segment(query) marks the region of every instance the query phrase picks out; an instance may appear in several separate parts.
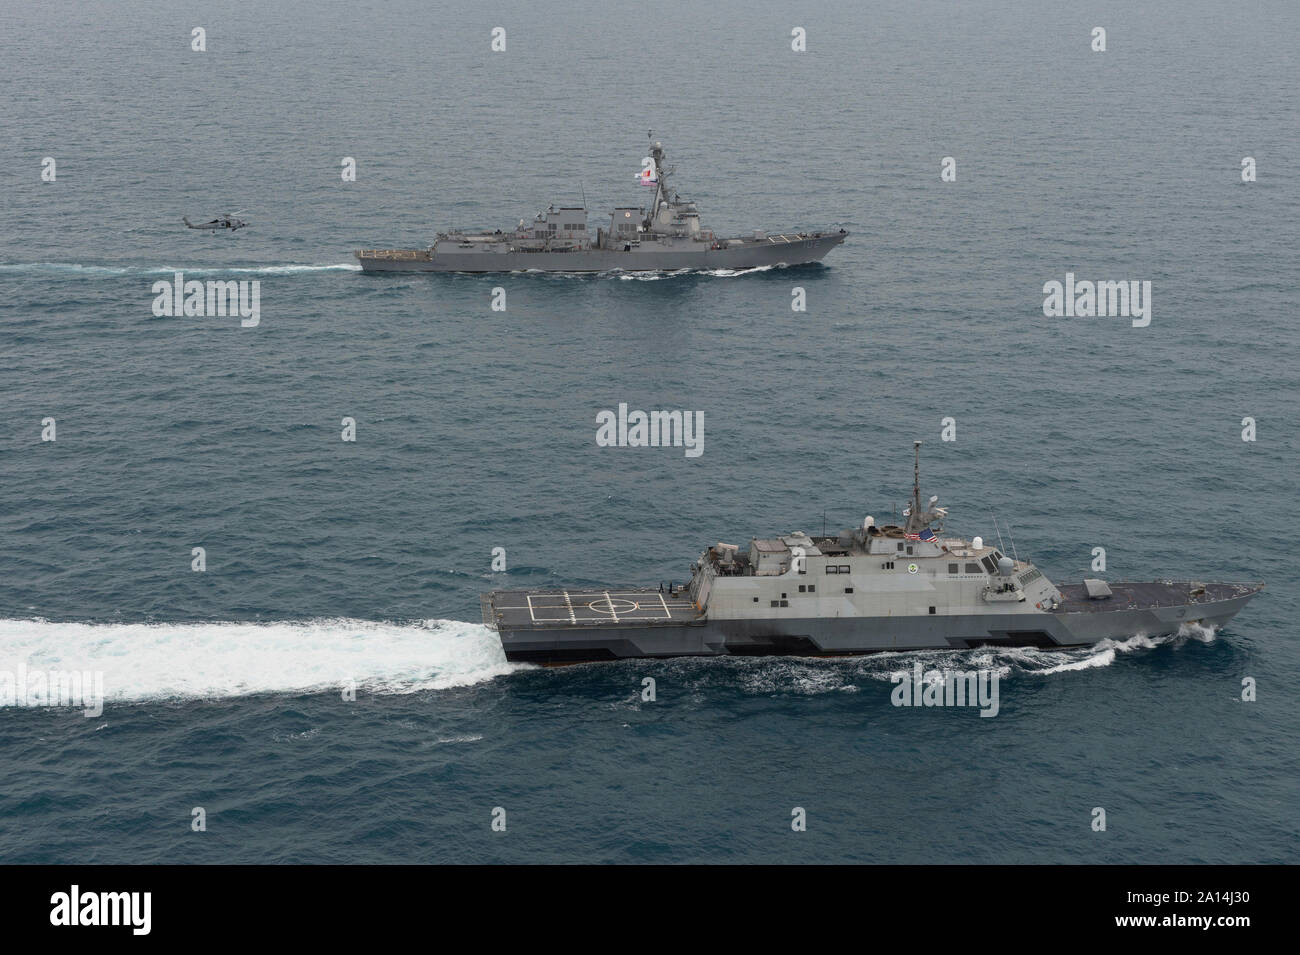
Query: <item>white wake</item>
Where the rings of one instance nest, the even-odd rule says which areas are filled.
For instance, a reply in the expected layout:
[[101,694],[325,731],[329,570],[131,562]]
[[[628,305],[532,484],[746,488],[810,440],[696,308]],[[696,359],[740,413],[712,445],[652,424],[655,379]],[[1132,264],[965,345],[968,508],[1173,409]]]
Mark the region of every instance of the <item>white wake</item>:
[[496,634],[479,624],[436,619],[419,624],[396,624],[344,619],[270,623],[130,624],[55,623],[42,620],[0,620],[0,674],[16,674],[22,664],[29,671],[101,671],[106,701],[138,701],[177,698],[220,698],[262,693],[340,690],[351,684],[361,692],[396,694],[477,684],[523,668],[507,662]]
[[0,273],[26,273],[63,274],[71,276],[98,277],[146,276],[154,275],[169,276],[181,271],[188,277],[194,276],[236,274],[259,275],[283,275],[305,273],[340,271],[352,272],[361,271],[361,265],[349,263],[309,265],[305,264],[293,264],[240,267],[188,266],[125,266],[121,267],[46,262],[32,263],[0,264]]

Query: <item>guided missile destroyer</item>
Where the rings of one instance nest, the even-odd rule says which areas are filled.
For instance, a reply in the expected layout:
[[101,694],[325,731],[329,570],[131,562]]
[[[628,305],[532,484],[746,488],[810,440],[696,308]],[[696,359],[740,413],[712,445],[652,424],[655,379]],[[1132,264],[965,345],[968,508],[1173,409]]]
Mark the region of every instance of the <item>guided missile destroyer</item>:
[[508,660],[552,665],[640,657],[747,655],[839,656],[885,651],[1019,646],[1064,649],[1142,634],[1153,636],[1175,633],[1185,624],[1222,627],[1262,588],[1261,584],[1172,581],[1108,583],[1096,578],[1057,587],[1034,563],[1017,559],[977,537],[970,540],[945,534],[942,525],[947,513],[932,496],[923,507],[919,479],[919,445],[917,441],[912,497],[903,524],[878,525],[868,516],[861,527],[815,538],[802,532],[751,541],[746,549],[720,542],[704,551],[691,567],[691,579],[682,586],[491,592],[481,597],[484,624],[498,632]]
[[516,271],[569,272],[711,270],[718,269],[743,270],[769,266],[790,266],[816,262],[846,239],[847,231],[755,231],[743,236],[721,237],[701,225],[697,206],[670,189],[666,180],[675,170],[666,166],[663,146],[655,141],[640,181],[656,188],[649,210],[633,206],[615,208],[606,226],[598,227],[594,238],[589,234],[586,205],[550,207],[528,224],[522,218],[513,231],[450,231],[437,234],[434,244],[427,249],[370,249],[355,252],[365,272],[493,272]]

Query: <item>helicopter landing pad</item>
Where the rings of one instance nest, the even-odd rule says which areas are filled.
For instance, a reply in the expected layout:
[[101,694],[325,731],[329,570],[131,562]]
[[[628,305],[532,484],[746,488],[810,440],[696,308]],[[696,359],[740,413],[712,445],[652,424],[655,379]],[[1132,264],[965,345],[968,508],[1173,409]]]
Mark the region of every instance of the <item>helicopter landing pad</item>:
[[631,623],[644,625],[689,622],[697,619],[699,614],[690,598],[684,595],[672,596],[656,589],[635,590],[498,591],[491,594],[491,606],[501,624],[509,628]]

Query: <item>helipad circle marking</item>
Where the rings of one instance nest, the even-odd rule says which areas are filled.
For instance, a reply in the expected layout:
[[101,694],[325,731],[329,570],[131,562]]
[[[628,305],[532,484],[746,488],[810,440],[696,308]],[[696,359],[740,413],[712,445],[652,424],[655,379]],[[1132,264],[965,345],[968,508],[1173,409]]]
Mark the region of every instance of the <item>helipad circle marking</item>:
[[592,611],[611,615],[624,614],[641,609],[637,602],[625,599],[599,598],[590,602],[588,606]]

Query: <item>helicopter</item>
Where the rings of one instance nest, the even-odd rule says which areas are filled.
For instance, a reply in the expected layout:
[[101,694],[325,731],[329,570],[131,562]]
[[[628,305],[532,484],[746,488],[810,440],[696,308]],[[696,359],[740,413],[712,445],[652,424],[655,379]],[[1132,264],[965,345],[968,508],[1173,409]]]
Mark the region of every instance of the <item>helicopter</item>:
[[188,228],[198,230],[209,230],[214,231],[224,229],[234,231],[248,225],[246,221],[235,217],[244,210],[239,210],[235,213],[221,215],[209,221],[197,224],[192,224],[187,217],[182,217],[184,223]]

